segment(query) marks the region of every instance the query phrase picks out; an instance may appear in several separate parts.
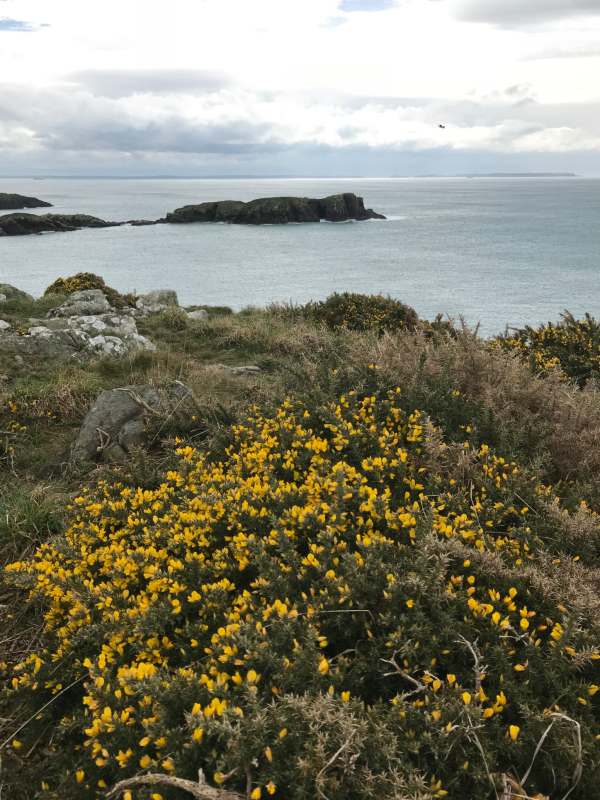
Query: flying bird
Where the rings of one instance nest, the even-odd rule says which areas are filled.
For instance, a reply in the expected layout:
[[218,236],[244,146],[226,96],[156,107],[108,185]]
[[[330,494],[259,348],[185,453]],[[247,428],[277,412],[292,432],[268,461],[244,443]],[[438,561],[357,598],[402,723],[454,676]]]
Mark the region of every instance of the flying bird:
[[437,126],[441,129],[446,129],[446,126],[444,124],[440,124]]

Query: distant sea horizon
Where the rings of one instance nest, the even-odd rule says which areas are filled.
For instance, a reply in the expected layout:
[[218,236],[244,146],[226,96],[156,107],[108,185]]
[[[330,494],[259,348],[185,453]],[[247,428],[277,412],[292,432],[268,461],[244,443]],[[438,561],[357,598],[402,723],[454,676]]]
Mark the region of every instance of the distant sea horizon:
[[97,273],[116,289],[141,293],[160,288],[175,288],[182,304],[230,305],[234,310],[277,302],[302,303],[345,291],[390,295],[414,307],[421,317],[432,319],[438,314],[460,318],[489,336],[511,327],[556,320],[565,309],[580,317],[587,311],[600,318],[600,179],[591,177],[479,177],[329,178],[196,178],[184,177],[54,178],[0,178],[0,190],[36,196],[55,206],[34,213],[88,213],[107,220],[156,219],[184,204],[229,199],[246,200],[276,195],[322,196],[349,191],[364,197],[366,206],[386,215],[388,220],[357,223],[247,226],[218,224],[132,226],[0,239],[0,279],[38,296],[55,278],[85,271]]
[[238,174],[182,175],[173,174],[125,175],[107,175],[89,174],[73,175],[32,173],[28,174],[16,174],[0,173],[0,180],[6,179],[47,180],[51,179],[62,180],[312,180],[316,181],[325,180],[375,180],[449,178],[530,178],[600,178],[600,175],[588,175],[572,172],[492,172],[490,173],[440,173],[384,175],[380,176],[360,175],[329,175],[259,174]]

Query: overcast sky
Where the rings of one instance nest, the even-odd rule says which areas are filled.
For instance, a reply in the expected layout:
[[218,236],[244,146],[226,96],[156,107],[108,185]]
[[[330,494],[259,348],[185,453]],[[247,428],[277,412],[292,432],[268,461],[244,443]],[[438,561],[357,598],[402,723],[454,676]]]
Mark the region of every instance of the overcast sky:
[[572,171],[600,176],[600,0],[168,0],[104,0],[100,3],[71,0],[0,0],[0,174],[383,175],[509,171]]

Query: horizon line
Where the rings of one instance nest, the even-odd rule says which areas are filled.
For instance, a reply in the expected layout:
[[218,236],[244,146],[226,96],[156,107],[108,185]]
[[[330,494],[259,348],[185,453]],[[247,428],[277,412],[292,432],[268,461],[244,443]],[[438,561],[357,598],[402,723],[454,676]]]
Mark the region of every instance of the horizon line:
[[548,172],[544,171],[535,172],[492,172],[470,173],[438,173],[383,175],[341,175],[245,174],[180,175],[176,174],[129,175],[75,174],[0,174],[0,180],[45,180],[49,179],[76,180],[184,180],[385,180],[408,179],[453,178],[471,178],[486,177],[491,178],[514,177],[555,177],[596,178],[600,176],[595,174],[583,174],[565,171]]

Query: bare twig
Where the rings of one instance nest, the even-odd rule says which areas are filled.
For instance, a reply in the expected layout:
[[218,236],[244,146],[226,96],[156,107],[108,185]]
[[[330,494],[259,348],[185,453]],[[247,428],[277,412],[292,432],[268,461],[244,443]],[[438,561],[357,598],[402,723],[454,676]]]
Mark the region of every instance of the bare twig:
[[249,763],[245,766],[246,786],[246,798],[250,799],[252,791],[252,775]]
[[482,688],[482,681],[486,671],[487,667],[482,664],[482,659],[481,654],[477,645],[477,639],[472,643],[467,640],[466,638],[459,634],[458,643],[462,644],[468,648],[473,658],[474,663],[475,683],[476,690],[479,694]]
[[402,698],[405,699],[415,694],[420,693],[426,690],[426,686],[421,682],[413,677],[400,667],[396,660],[397,652],[396,650],[390,659],[380,659],[383,663],[390,664],[395,670],[391,672],[384,673],[384,677],[388,677],[397,674],[399,675],[413,685],[415,688],[412,692],[402,694]]
[[164,786],[178,789],[192,795],[198,800],[243,800],[243,796],[237,793],[213,787],[205,782],[202,770],[199,770],[199,783],[192,781],[158,773],[150,773],[123,780],[118,783],[107,792],[106,796],[107,800],[118,797],[125,789],[141,786]]
[[482,744],[476,732],[476,729],[468,713],[465,714],[468,721],[467,736],[477,747],[479,751],[489,780],[495,793],[496,800],[499,800],[499,797],[495,782],[491,774]]
[[583,759],[580,723],[564,714],[556,713],[551,713],[552,720],[542,735],[536,746],[530,765],[520,783],[524,786],[530,775],[535,762],[545,740],[549,734],[555,722],[561,719],[575,726],[575,743],[577,747],[577,762],[573,776],[573,784],[561,800],[566,800],[579,784],[583,773]]

